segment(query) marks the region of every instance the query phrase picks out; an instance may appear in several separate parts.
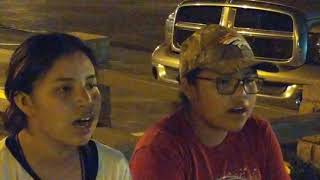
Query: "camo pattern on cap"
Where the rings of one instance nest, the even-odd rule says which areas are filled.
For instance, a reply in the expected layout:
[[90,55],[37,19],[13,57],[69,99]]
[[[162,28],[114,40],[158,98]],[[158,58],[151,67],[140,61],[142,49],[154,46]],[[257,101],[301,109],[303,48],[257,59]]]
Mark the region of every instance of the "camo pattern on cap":
[[189,72],[197,68],[209,69],[221,74],[233,73],[241,69],[250,67],[259,63],[260,62],[255,61],[254,55],[251,48],[243,36],[239,34],[235,31],[231,29],[217,25],[208,25],[196,32],[186,40],[182,44],[180,56],[180,69],[179,67],[180,79],[184,76]]

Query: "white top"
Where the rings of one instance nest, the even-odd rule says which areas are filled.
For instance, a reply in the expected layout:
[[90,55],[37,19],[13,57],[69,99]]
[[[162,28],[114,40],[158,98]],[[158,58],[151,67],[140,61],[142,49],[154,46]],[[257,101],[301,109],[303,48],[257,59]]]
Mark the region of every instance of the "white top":
[[[110,147],[102,144],[96,141],[94,141],[96,145],[98,152],[98,156],[99,160],[98,167],[97,180],[131,180],[130,170],[129,169],[127,160],[121,152]],[[10,152],[5,143],[6,137],[0,141],[0,180],[34,180],[25,169],[21,165]]]

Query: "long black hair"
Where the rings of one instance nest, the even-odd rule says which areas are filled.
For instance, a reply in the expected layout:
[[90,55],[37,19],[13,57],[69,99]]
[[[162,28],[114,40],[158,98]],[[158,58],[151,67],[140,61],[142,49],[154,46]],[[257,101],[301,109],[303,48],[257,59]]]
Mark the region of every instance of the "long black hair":
[[56,60],[63,56],[72,54],[76,52],[82,52],[89,58],[93,65],[96,65],[96,60],[91,49],[86,46],[80,39],[74,36],[62,33],[49,33],[47,34],[40,34],[32,36],[24,41],[14,52],[11,57],[5,84],[5,94],[10,104],[5,112],[4,122],[4,126],[7,131],[12,134],[17,133],[28,125],[26,115],[19,109],[14,100],[15,95],[19,92],[23,92],[29,94],[31,94],[33,87],[35,81],[39,79],[49,71],[52,67]]

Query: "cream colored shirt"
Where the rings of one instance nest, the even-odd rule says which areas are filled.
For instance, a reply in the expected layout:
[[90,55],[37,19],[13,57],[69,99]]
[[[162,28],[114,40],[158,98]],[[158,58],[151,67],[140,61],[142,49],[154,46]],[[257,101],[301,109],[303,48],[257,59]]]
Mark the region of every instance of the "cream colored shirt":
[[[112,148],[102,144],[96,141],[94,141],[96,145],[98,152],[99,161],[98,166],[97,180],[131,180],[130,170],[129,169],[128,164],[126,159],[121,152]],[[6,137],[0,141],[0,180],[34,180],[15,158],[11,153],[7,147],[5,143]]]

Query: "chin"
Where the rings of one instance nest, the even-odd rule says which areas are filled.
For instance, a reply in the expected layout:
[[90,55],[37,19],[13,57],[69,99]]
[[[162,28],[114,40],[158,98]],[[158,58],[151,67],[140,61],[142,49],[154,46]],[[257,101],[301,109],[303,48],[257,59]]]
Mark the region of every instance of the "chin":
[[241,131],[244,126],[237,126],[233,127],[229,127],[227,130],[227,131],[232,132],[237,132]]
[[239,119],[233,120],[230,122],[231,123],[226,126],[226,130],[232,132],[237,132],[242,130],[246,123],[248,119],[247,117],[242,117],[240,121]]

